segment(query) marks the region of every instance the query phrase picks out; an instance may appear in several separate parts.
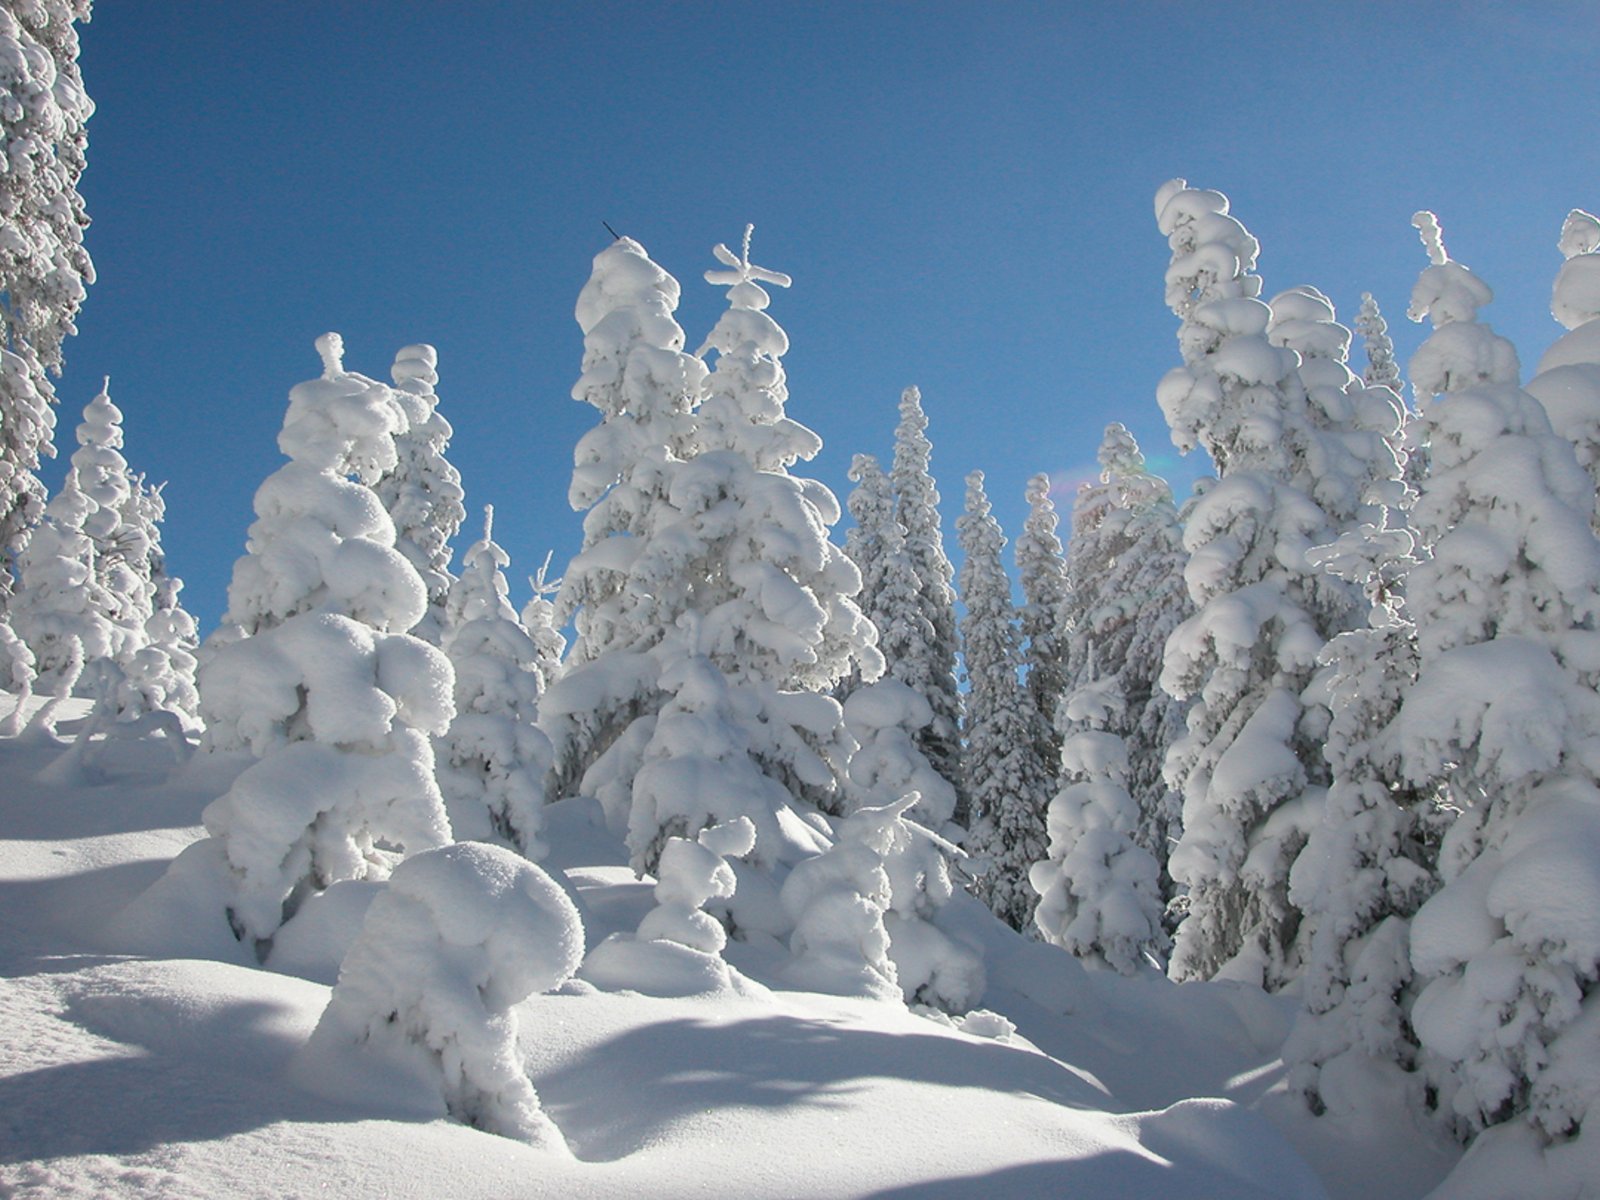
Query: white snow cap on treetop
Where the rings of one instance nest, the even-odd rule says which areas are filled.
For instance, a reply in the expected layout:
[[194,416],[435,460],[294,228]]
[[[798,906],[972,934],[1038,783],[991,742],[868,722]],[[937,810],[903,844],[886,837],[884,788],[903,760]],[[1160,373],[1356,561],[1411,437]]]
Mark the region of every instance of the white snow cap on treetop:
[[1558,273],[1552,289],[1551,311],[1556,320],[1568,329],[1575,329],[1600,315],[1600,246],[1600,219],[1580,209],[1573,209],[1563,223],[1558,246],[1566,261]]
[[438,384],[437,366],[438,360],[437,350],[432,346],[425,344],[414,344],[400,348],[391,369],[391,376],[396,386],[401,387],[412,381],[418,381],[430,389]]
[[[652,261],[642,245],[631,238],[622,237],[594,257],[592,275],[580,293],[575,310],[576,321],[587,336],[602,319],[615,310],[636,307],[652,309],[665,316],[677,308],[680,296],[680,285],[671,275]],[[673,348],[681,348],[681,335]]]
[[730,270],[711,270],[704,273],[707,283],[719,286],[730,286],[728,301],[731,307],[760,311],[768,307],[770,300],[769,294],[754,281],[759,281],[786,288],[792,285],[791,277],[783,273],[753,265],[750,260],[750,246],[754,224],[746,224],[741,254],[737,256],[722,242],[713,247],[713,255]]
[[1433,212],[1424,210],[1414,214],[1412,220],[1433,265],[1423,271],[1413,289],[1408,316],[1413,322],[1430,319],[1435,329],[1454,322],[1471,322],[1476,320],[1478,309],[1493,300],[1493,290],[1465,266],[1450,259],[1444,247],[1441,228]]
[[344,348],[342,336],[336,332],[330,331],[318,337],[315,342],[315,346],[324,364],[324,378],[332,378],[344,372],[342,361]]

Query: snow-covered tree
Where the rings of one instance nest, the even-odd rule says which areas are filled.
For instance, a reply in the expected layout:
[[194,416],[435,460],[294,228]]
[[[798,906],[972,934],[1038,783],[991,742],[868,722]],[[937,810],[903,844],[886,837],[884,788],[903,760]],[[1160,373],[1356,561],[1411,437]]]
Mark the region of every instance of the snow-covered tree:
[[[894,616],[884,607],[889,555],[892,549],[904,552],[905,531],[896,518],[894,496],[888,475],[883,471],[876,457],[858,453],[853,458],[848,476],[855,485],[846,501],[847,509],[854,523],[846,535],[844,551],[857,568],[863,582],[856,598],[858,606],[879,633],[879,648],[883,653],[882,635]],[[842,700],[863,683],[858,669],[841,683],[839,693]]]
[[923,696],[891,677],[857,688],[844,702],[844,724],[857,747],[849,757],[847,802],[844,807],[845,816],[861,807],[883,807],[914,791],[920,794],[919,813],[935,824],[944,824],[954,810],[955,790],[934,770],[916,743],[915,734],[932,722],[932,710]]
[[[72,455],[69,476],[76,488],[95,503],[95,510],[86,518],[84,530],[94,547],[95,573],[113,630],[112,658],[124,669],[145,642],[145,625],[153,613],[156,587],[151,560],[154,522],[146,519],[151,501],[141,494],[141,486],[131,475],[123,453],[122,413],[110,399],[108,378],[97,396],[86,407],[76,433],[78,448]],[[161,505],[158,491],[152,503]]]
[[1182,836],[1168,863],[1175,881],[1188,887],[1188,912],[1178,930],[1171,970],[1180,979],[1226,974],[1276,987],[1293,978],[1298,965],[1299,914],[1288,899],[1288,872],[1314,823],[1327,768],[1319,745],[1327,713],[1306,699],[1323,643],[1353,623],[1358,594],[1346,583],[1318,571],[1306,558],[1308,548],[1331,541],[1355,514],[1328,510],[1362,500],[1361,478],[1370,464],[1350,456],[1346,439],[1324,436],[1333,422],[1321,401],[1314,407],[1299,372],[1302,359],[1281,326],[1271,338],[1272,309],[1258,299],[1262,280],[1252,272],[1259,244],[1229,212],[1227,197],[1173,180],[1157,194],[1158,223],[1174,254],[1166,276],[1168,304],[1182,322],[1178,338],[1185,364],[1164,376],[1157,394],[1179,448],[1204,447],[1217,467],[1218,482],[1195,501],[1185,532],[1187,586],[1198,610],[1169,637],[1162,685],[1171,695],[1195,697],[1186,734],[1167,756],[1167,778],[1184,796]]
[[[722,247],[709,281],[729,286],[729,307],[706,343],[719,357],[707,391],[714,401],[704,413],[691,410],[705,374],[699,359],[674,366],[670,346],[638,347],[625,363],[657,364],[628,394],[669,441],[652,440],[596,503],[585,522],[588,531],[633,513],[633,527],[592,543],[567,570],[561,597],[596,605],[591,618],[578,611],[579,638],[565,672],[545,697],[544,722],[556,738],[563,787],[598,797],[614,826],[625,831],[636,869],[651,871],[667,837],[691,837],[707,824],[747,815],[758,831],[749,864],[763,869],[812,851],[786,833],[778,814],[795,799],[838,810],[849,743],[838,703],[824,694],[858,662],[869,679],[881,670],[868,622],[853,602],[860,574],[826,535],[840,511],[825,486],[788,474],[787,465],[815,450],[816,437],[783,415],[785,334],[765,312],[769,297],[756,280],[781,278]],[[600,336],[668,326],[644,318],[669,312],[677,287],[636,248],[602,253],[585,294],[620,295],[628,302],[590,328],[591,353],[604,349]],[[575,499],[610,452],[604,424],[580,444]],[[622,352],[612,347],[595,362],[610,363]]]
[[[857,810],[878,814],[883,828],[883,866],[890,886],[884,924],[889,937],[889,954],[903,998],[908,1004],[923,1005],[956,1014],[968,1012],[979,1003],[987,983],[980,946],[952,934],[941,922],[941,913],[956,892],[949,865],[964,852],[909,817],[918,806],[914,804],[902,811],[897,804]],[[905,798],[921,797],[913,790]]]
[[413,1102],[429,1097],[453,1120],[550,1151],[567,1152],[562,1135],[540,1106],[519,1049],[516,1004],[532,994],[554,989],[572,976],[583,956],[584,933],[580,917],[568,894],[541,869],[498,847],[468,841],[420,853],[401,864],[368,909],[360,932],[344,960],[324,1014],[294,1066],[297,1079],[314,1090],[339,1095],[349,1079],[363,1079],[363,1059],[377,1059],[389,1088],[403,1080]]
[[1407,777],[1421,787],[1441,780],[1459,813],[1444,837],[1439,864],[1444,886],[1419,910],[1411,926],[1411,959],[1422,987],[1411,1016],[1438,1102],[1464,1132],[1523,1118],[1550,1140],[1576,1133],[1600,1099],[1596,1030],[1600,1012],[1600,940],[1592,913],[1600,890],[1600,795],[1595,730],[1600,728],[1600,657],[1594,650],[1600,607],[1600,547],[1591,530],[1594,485],[1537,400],[1519,388],[1516,350],[1475,317],[1493,293],[1474,273],[1448,257],[1432,213],[1415,218],[1432,259],[1413,291],[1411,315],[1435,326],[1409,367],[1430,437],[1433,465],[1411,517],[1431,555],[1408,574],[1406,600],[1418,632],[1418,677],[1399,715],[1400,756]]
[[654,526],[669,509],[666,492],[687,443],[688,417],[708,373],[702,360],[683,352],[684,332],[673,317],[681,292],[676,280],[654,263],[639,243],[622,237],[595,257],[591,276],[580,293],[575,312],[584,336],[583,374],[573,388],[573,398],[595,406],[602,418],[578,443],[569,500],[575,509],[586,509],[582,550],[567,566],[556,601],[556,620],[574,623],[577,635],[562,679],[552,688],[542,709],[542,724],[553,739],[556,756],[553,796],[576,795],[586,773],[635,722],[659,709],[655,664],[647,652],[661,641],[674,617],[634,584],[630,573]]
[[0,112],[0,160],[7,165],[0,182],[0,332],[0,620],[9,601],[17,559],[44,510],[45,490],[35,474],[42,455],[51,455],[54,393],[47,372],[60,373],[62,340],[76,331],[74,321],[94,271],[82,239],[89,220],[77,184],[85,165],[86,123],[93,111],[78,68],[78,36],[73,22],[89,20],[90,0],[37,0],[0,8],[0,59],[5,65]]
[[1403,394],[1403,383],[1386,322],[1376,301],[1371,293],[1363,293],[1359,310],[1355,322],[1355,330],[1362,338],[1366,364],[1362,377],[1365,385],[1387,387],[1397,395]]
[[437,409],[437,352],[431,345],[419,344],[402,347],[391,368],[395,397],[405,411],[406,427],[396,438],[396,462],[379,479],[374,487],[396,527],[396,547],[420,573],[428,593],[429,609],[412,633],[437,646],[443,635],[443,607],[451,582],[449,545],[465,519],[460,474],[444,457],[454,430]]
[[902,392],[890,479],[895,496],[897,521],[905,532],[905,551],[918,581],[917,608],[933,632],[925,642],[903,647],[891,661],[886,653],[889,673],[926,696],[935,718],[918,740],[935,769],[957,789],[956,821],[964,825],[969,817],[960,762],[961,701],[955,674],[958,646],[953,569],[944,549],[938,505],[940,499],[931,470],[931,446],[919,389],[911,387]]
[[1060,622],[1069,587],[1063,547],[1058,534],[1058,515],[1051,497],[1049,476],[1041,473],[1031,477],[1025,490],[1030,512],[1014,547],[1023,603],[1018,615],[1026,684],[1039,718],[1037,740],[1039,757],[1053,772],[1059,761],[1060,738],[1057,729],[1057,711],[1067,689],[1067,632]]
[[183,585],[181,578],[164,577],[157,583],[152,612],[144,626],[144,645],[132,656],[125,670],[127,689],[132,693],[127,708],[140,713],[167,712],[177,715],[186,726],[196,726],[199,719],[199,702],[196,681],[198,638],[195,620],[182,606],[179,595]]
[[559,590],[562,581],[548,579],[551,556],[548,552],[545,560],[535,575],[528,577],[532,596],[521,612],[521,620],[535,646],[537,667],[546,686],[554,682],[560,676],[567,643],[556,616],[556,606],[553,599]]
[[94,543],[84,529],[98,508],[69,475],[60,491],[50,501],[21,558],[20,588],[13,600],[11,618],[15,630],[32,652],[36,674],[34,689],[61,699],[71,694],[86,665],[112,654],[117,633],[106,614],[113,606],[110,597],[96,577]]
[[538,650],[507,599],[508,587],[502,571],[510,558],[492,538],[493,509],[486,506],[483,537],[464,554],[461,575],[451,585],[444,605],[442,648],[453,666],[455,715],[447,731],[434,741],[439,784],[456,837],[465,840],[504,839],[532,861],[541,860],[546,848],[540,837],[546,783],[552,761],[549,739],[535,724],[544,682],[538,666]]
[[[1066,565],[1066,594],[1057,612],[1067,650],[1059,708],[1076,691],[1111,680],[1122,701],[1104,714],[1104,731],[1122,739],[1126,747],[1127,786],[1139,814],[1131,836],[1161,865],[1163,893],[1170,900],[1173,888],[1165,865],[1180,828],[1181,797],[1163,780],[1162,765],[1169,749],[1183,733],[1187,706],[1158,686],[1168,636],[1194,610],[1182,577],[1187,561],[1179,515],[1167,482],[1149,471],[1135,438],[1118,422],[1108,426],[1097,455],[1102,469],[1100,481],[1081,486],[1072,509],[1072,531]],[[1058,736],[1068,723],[1058,710]]]
[[1062,787],[1048,807],[1048,855],[1040,855],[1031,866],[1028,882],[1039,898],[1033,918],[1047,940],[1082,958],[1103,962],[1124,974],[1135,974],[1143,962],[1160,959],[1166,949],[1159,865],[1155,857],[1133,841],[1141,815],[1127,788],[1129,764],[1125,740],[1108,728],[1125,705],[1115,676],[1079,687],[1063,704]]
[[341,338],[329,333],[318,339],[324,374],[293,389],[278,446],[291,459],[259,488],[245,555],[235,563],[224,620],[232,638],[215,647],[202,670],[200,688],[208,742],[218,749],[247,749],[258,758],[202,816],[225,854],[234,887],[228,915],[235,932],[265,959],[275,932],[307,896],[339,880],[385,878],[398,856],[450,841],[429,738],[445,731],[452,716],[450,663],[440,651],[404,633],[423,617],[428,598],[415,568],[394,547],[394,526],[370,485],[395,462],[394,435],[404,427],[404,412],[390,388],[343,368]]
[[1322,662],[1332,668],[1328,697],[1332,714],[1325,750],[1332,776],[1324,816],[1292,870],[1290,895],[1310,927],[1301,1011],[1284,1051],[1292,1086],[1321,1112],[1325,1071],[1332,1077],[1357,1063],[1387,1071],[1413,1069],[1418,1051],[1408,1016],[1415,989],[1408,948],[1409,920],[1438,884],[1433,864],[1440,821],[1434,789],[1410,787],[1401,773],[1394,721],[1417,673],[1416,630],[1406,612],[1400,591],[1406,572],[1415,565],[1413,539],[1409,531],[1369,525],[1311,553],[1315,562],[1363,587],[1370,605],[1367,627],[1339,634],[1322,650]]
[[918,801],[914,793],[884,807],[860,809],[837,824],[834,846],[797,864],[782,885],[781,902],[793,924],[787,973],[791,981],[810,990],[888,1000],[903,999],[884,918],[891,901],[891,881],[884,864],[895,843],[895,822]]
[[1028,869],[1045,855],[1045,811],[1052,789],[1053,771],[1039,756],[1036,733],[1040,716],[1020,678],[1019,632],[1002,554],[1005,539],[984,491],[982,471],[968,474],[965,512],[957,523],[963,559],[960,584],[966,610],[961,622],[964,670],[969,684],[965,707],[965,748],[962,762],[971,817],[970,849],[988,862],[976,885],[977,893],[996,914],[1017,930],[1028,929],[1036,897],[1028,885]]
[[[1558,244],[1565,259],[1552,288],[1551,315],[1568,330],[1543,356],[1526,388],[1544,407],[1556,432],[1574,443],[1580,464],[1600,484],[1600,219],[1576,208],[1567,215]],[[1591,523],[1600,533],[1600,505]]]

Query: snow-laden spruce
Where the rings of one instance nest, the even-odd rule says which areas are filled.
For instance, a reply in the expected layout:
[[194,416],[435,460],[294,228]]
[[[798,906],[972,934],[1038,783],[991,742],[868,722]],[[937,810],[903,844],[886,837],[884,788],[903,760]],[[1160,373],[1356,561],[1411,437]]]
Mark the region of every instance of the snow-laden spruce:
[[1284,1051],[1292,1085],[1320,1113],[1325,1091],[1339,1095],[1343,1081],[1382,1072],[1391,1087],[1420,1102],[1420,1080],[1398,1073],[1414,1069],[1418,1052],[1409,1017],[1415,994],[1408,944],[1410,919],[1437,886],[1434,863],[1442,818],[1434,786],[1409,786],[1401,772],[1395,720],[1417,672],[1416,630],[1406,611],[1400,590],[1406,573],[1415,565],[1413,536],[1405,529],[1368,525],[1312,552],[1313,561],[1362,586],[1370,605],[1367,627],[1338,634],[1322,651],[1321,660],[1334,670],[1327,689],[1332,716],[1325,749],[1332,777],[1323,817],[1291,872],[1291,899],[1303,912],[1310,931],[1302,989],[1303,1006]]
[[1171,695],[1195,697],[1186,736],[1173,746],[1165,767],[1169,783],[1183,792],[1183,834],[1168,863],[1175,881],[1188,887],[1188,912],[1178,931],[1171,969],[1179,980],[1225,974],[1276,988],[1298,971],[1299,913],[1288,900],[1288,871],[1314,823],[1327,771],[1319,746],[1326,715],[1303,696],[1317,670],[1317,654],[1328,638],[1352,624],[1359,596],[1349,584],[1318,571],[1306,558],[1308,548],[1331,541],[1358,513],[1371,464],[1349,453],[1356,422],[1331,410],[1327,369],[1312,373],[1321,395],[1309,398],[1295,341],[1347,376],[1321,298],[1308,289],[1285,295],[1294,326],[1273,329],[1273,310],[1258,299],[1262,280],[1252,272],[1259,244],[1229,212],[1227,197],[1173,179],[1156,194],[1157,222],[1173,253],[1166,277],[1168,304],[1182,322],[1178,337],[1185,364],[1164,376],[1157,393],[1179,449],[1205,448],[1217,467],[1218,481],[1194,502],[1185,532],[1186,582],[1198,611],[1170,636],[1161,684]]
[[395,463],[373,485],[396,527],[396,547],[421,575],[428,595],[428,610],[413,630],[414,635],[439,646],[443,633],[443,607],[452,581],[450,543],[466,518],[460,474],[444,457],[454,430],[437,408],[437,352],[431,345],[417,344],[401,348],[391,367],[395,398],[405,411],[406,427],[395,438]]
[[583,954],[584,930],[574,903],[545,872],[505,849],[467,841],[418,854],[398,866],[368,910],[360,932],[344,960],[324,1015],[294,1064],[295,1078],[310,1089],[339,1098],[359,1098],[363,1087],[381,1087],[388,1103],[425,1111],[435,1106],[458,1122],[566,1155],[566,1141],[541,1107],[522,1061],[515,1005],[532,994],[552,990],[571,977]]
[[855,689],[844,703],[844,721],[855,748],[849,757],[846,814],[862,807],[881,807],[894,802],[913,790],[920,794],[919,815],[937,827],[946,824],[955,804],[955,790],[935,771],[918,745],[915,736],[933,720],[931,707],[923,696],[891,677]]
[[[69,475],[59,492],[50,501],[21,558],[20,585],[12,603],[11,621],[17,635],[26,643],[34,661],[34,690],[61,700],[70,695],[87,665],[112,654],[117,633],[107,615],[113,603],[96,577],[94,543],[84,529],[98,508]],[[48,716],[39,719],[48,728]]]
[[125,517],[135,498],[135,487],[121,449],[124,443],[121,410],[110,400],[108,377],[97,395],[86,406],[76,432],[78,447],[71,456],[70,477],[77,489],[94,502],[95,510],[86,518],[84,531],[94,545],[96,580],[109,607],[105,614],[113,628],[113,657],[124,664],[143,644],[145,623],[152,611],[155,586],[150,574],[149,547],[139,526]]
[[[936,770],[957,790],[956,821],[964,825],[969,817],[960,762],[961,699],[955,674],[958,645],[953,568],[944,550],[937,488],[931,472],[932,447],[927,435],[928,422],[917,387],[909,387],[901,395],[890,479],[896,502],[895,517],[905,533],[905,550],[920,587],[915,598],[915,610],[928,624],[932,634],[926,640],[903,646],[893,658],[885,654],[889,673],[926,697],[935,719],[917,740]],[[886,618],[890,623],[910,616],[888,611]]]
[[779,819],[797,800],[838,811],[849,744],[839,704],[824,694],[858,662],[869,679],[881,671],[870,625],[853,602],[860,574],[826,534],[840,513],[833,495],[817,482],[789,475],[786,465],[815,451],[815,436],[783,415],[785,334],[765,312],[769,297],[756,280],[778,276],[721,247],[711,281],[728,286],[729,309],[707,343],[718,355],[709,409],[698,411],[705,364],[678,351],[683,335],[670,316],[678,285],[626,239],[600,254],[578,305],[586,330],[586,372],[574,393],[596,404],[609,418],[580,443],[572,493],[575,504],[590,503],[584,549],[566,571],[561,596],[580,633],[562,677],[545,696],[542,721],[556,743],[558,789],[599,798],[613,827],[624,832],[636,868],[651,871],[668,837],[690,837],[707,824],[747,815],[758,831],[749,864],[764,870],[812,852],[817,826]]
[[1063,547],[1058,534],[1059,517],[1050,494],[1050,477],[1042,473],[1029,478],[1025,494],[1030,510],[1014,549],[1023,604],[1018,612],[1026,686],[1039,717],[1037,739],[1039,758],[1053,773],[1059,761],[1060,737],[1057,728],[1057,711],[1067,689],[1068,633],[1061,620],[1069,586]]
[[[1539,361],[1535,375],[1527,384],[1527,391],[1541,402],[1556,432],[1574,443],[1580,464],[1600,484],[1600,220],[1581,209],[1571,210],[1563,224],[1558,246],[1565,259],[1552,288],[1551,313],[1569,332],[1560,337]],[[1600,504],[1591,523],[1600,533]]]
[[486,506],[483,535],[463,556],[461,574],[450,586],[444,603],[442,647],[454,670],[454,716],[447,731],[434,741],[439,784],[455,836],[465,840],[503,839],[532,861],[543,859],[546,848],[540,837],[552,754],[548,738],[536,725],[538,701],[544,689],[537,648],[508,600],[508,587],[503,572],[510,558],[493,539],[493,509]]
[[528,577],[532,596],[520,613],[521,621],[535,647],[535,664],[546,687],[561,676],[567,642],[557,618],[554,597],[559,591],[561,580],[549,580],[548,574],[552,553],[548,551],[545,560],[535,574]]
[[1144,963],[1162,961],[1168,944],[1161,922],[1164,910],[1158,860],[1134,841],[1141,814],[1128,789],[1129,765],[1127,744],[1112,728],[1126,704],[1115,676],[1078,687],[1062,705],[1064,732],[1061,767],[1063,785],[1048,807],[1048,854],[1035,861],[1027,878],[1039,898],[1034,918],[1045,938],[1081,958],[1103,962],[1123,974],[1135,974]]
[[1139,814],[1132,831],[1133,841],[1156,858],[1161,870],[1163,896],[1169,901],[1174,893],[1166,862],[1181,829],[1181,797],[1164,780],[1161,767],[1170,747],[1182,736],[1188,704],[1169,695],[1158,685],[1168,636],[1194,610],[1182,577],[1187,560],[1179,514],[1167,482],[1149,471],[1134,436],[1118,422],[1108,425],[1096,456],[1102,468],[1099,481],[1081,486],[1072,507],[1070,544],[1066,562],[1066,593],[1056,613],[1067,652],[1061,675],[1064,691],[1057,701],[1057,740],[1069,723],[1060,707],[1079,690],[1114,680],[1120,703],[1104,710],[1104,731],[1121,738],[1127,751],[1127,787]]
[[422,618],[428,600],[421,578],[394,545],[394,526],[370,485],[395,461],[394,439],[406,417],[391,388],[342,367],[342,339],[327,333],[317,340],[324,375],[293,387],[278,447],[291,459],[258,489],[245,555],[235,563],[223,625],[229,630],[202,668],[200,686],[207,741],[218,750],[247,750],[258,759],[203,813],[207,830],[225,852],[234,891],[228,915],[235,934],[265,958],[275,932],[308,895],[342,879],[383,879],[400,856],[450,841],[429,738],[445,731],[453,714],[451,665],[441,652],[404,632]]
[[53,456],[54,392],[47,373],[60,373],[62,340],[76,332],[74,320],[95,273],[82,239],[89,220],[77,184],[85,166],[86,122],[95,109],[83,88],[78,62],[78,37],[74,22],[89,20],[90,0],[37,0],[0,9],[0,157],[0,212],[4,212],[4,237],[0,237],[0,404],[0,620],[5,617],[19,555],[43,513],[46,491],[35,474],[42,456]]
[[1470,269],[1448,258],[1432,213],[1415,218],[1432,258],[1413,291],[1411,314],[1435,327],[1410,364],[1431,446],[1432,466],[1411,518],[1432,555],[1409,572],[1405,594],[1418,634],[1418,675],[1399,716],[1400,755],[1406,776],[1420,786],[1442,781],[1460,812],[1445,835],[1439,864],[1444,885],[1414,916],[1410,958],[1422,987],[1411,1016],[1440,1106],[1466,1134],[1503,1121],[1526,1121],[1547,1140],[1576,1135],[1600,1101],[1600,937],[1593,913],[1600,904],[1600,753],[1594,732],[1600,728],[1600,546],[1591,529],[1595,489],[1568,440],[1555,433],[1541,404],[1518,386],[1515,348],[1475,318],[1493,293]]
[[984,862],[975,890],[993,912],[1017,930],[1028,929],[1037,897],[1027,882],[1030,867],[1046,855],[1045,812],[1053,788],[1054,766],[1040,759],[1037,735],[1040,716],[1020,678],[1019,628],[1002,557],[1005,539],[984,491],[982,471],[967,475],[965,513],[956,521],[963,561],[959,583],[966,611],[961,622],[963,662],[968,685],[964,718],[965,747],[962,762],[971,817],[970,850]]
[[1372,293],[1363,293],[1359,310],[1355,322],[1355,332],[1361,335],[1366,362],[1362,377],[1368,387],[1387,387],[1398,396],[1403,393],[1403,385],[1387,323]]
[[[845,536],[844,551],[860,572],[862,583],[856,598],[857,604],[879,635],[878,645],[880,652],[886,651],[881,636],[890,623],[891,611],[885,607],[890,553],[896,551],[904,553],[905,531],[896,518],[893,489],[877,458],[866,454],[855,454],[847,476],[855,485],[846,500],[846,507],[854,523]],[[839,685],[838,694],[842,700],[863,683],[858,668]]]

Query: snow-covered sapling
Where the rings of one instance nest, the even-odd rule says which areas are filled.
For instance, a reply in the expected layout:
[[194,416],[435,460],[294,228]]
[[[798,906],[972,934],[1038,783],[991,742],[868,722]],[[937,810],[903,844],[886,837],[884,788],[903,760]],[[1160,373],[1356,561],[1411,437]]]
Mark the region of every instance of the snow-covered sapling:
[[316,1091],[338,1095],[363,1073],[362,1060],[373,1060],[392,1086],[439,1098],[449,1116],[472,1127],[565,1153],[563,1136],[541,1109],[518,1048],[518,1019],[512,1007],[533,993],[551,990],[570,978],[581,960],[585,933],[573,901],[543,870],[507,850],[480,843],[459,843],[415,855],[399,866],[369,908],[362,929],[345,958],[326,1011],[296,1064],[297,1078]]
[[728,939],[720,921],[703,910],[708,900],[726,900],[735,894],[736,878],[726,859],[749,854],[755,848],[756,828],[746,816],[702,829],[694,840],[674,837],[668,840],[661,854],[654,893],[657,904],[641,921],[636,935],[643,940],[666,940],[711,955],[720,954]]

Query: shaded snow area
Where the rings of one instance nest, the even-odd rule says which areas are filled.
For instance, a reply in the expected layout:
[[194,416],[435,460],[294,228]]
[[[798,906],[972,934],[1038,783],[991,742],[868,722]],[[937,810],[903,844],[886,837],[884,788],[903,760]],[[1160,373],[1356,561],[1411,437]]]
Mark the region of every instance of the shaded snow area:
[[686,986],[685,962],[711,954],[673,941],[638,942],[661,951],[577,965],[581,950],[631,940],[664,896],[627,868],[628,851],[588,800],[551,806],[542,833],[551,850],[539,869],[503,850],[462,845],[413,858],[386,883],[341,883],[305,903],[281,931],[265,968],[228,930],[220,861],[201,840],[200,809],[224,793],[248,759],[212,754],[178,765],[160,740],[109,744],[85,765],[52,740],[3,739],[0,756],[0,1196],[691,1197],[1284,1197],[1422,1197],[1449,1171],[1457,1154],[1407,1116],[1405,1098],[1380,1079],[1351,1078],[1325,1093],[1329,1114],[1313,1120],[1284,1093],[1278,1056],[1294,1003],[1239,983],[1186,983],[1086,969],[1062,950],[1017,935],[960,892],[947,905],[945,927],[982,947],[988,986],[973,1013],[952,1017],[885,1001],[797,991],[784,947],[730,939],[699,990]]

